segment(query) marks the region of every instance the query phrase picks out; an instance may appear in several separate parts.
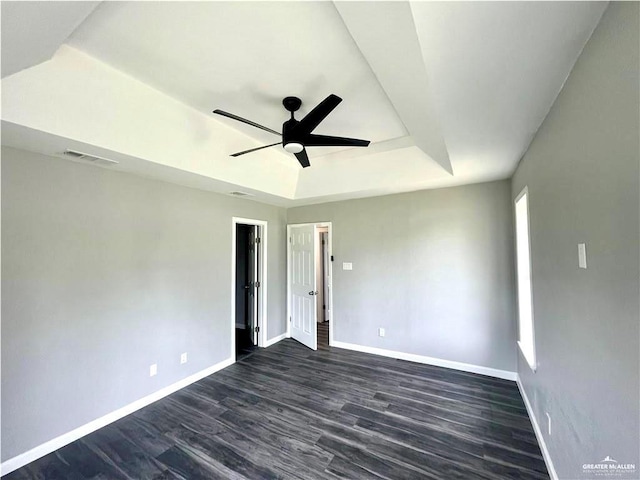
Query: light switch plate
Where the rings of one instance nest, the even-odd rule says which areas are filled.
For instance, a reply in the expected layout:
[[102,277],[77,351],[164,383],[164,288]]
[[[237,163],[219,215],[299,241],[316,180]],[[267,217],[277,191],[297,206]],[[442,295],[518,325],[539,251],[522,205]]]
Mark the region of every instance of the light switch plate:
[[150,369],[149,374],[151,378],[157,374],[157,364],[152,364],[150,367]]
[[185,352],[186,353],[182,353],[180,359],[180,363],[183,364],[187,363],[188,359],[187,353]]
[[352,270],[353,268],[353,266],[351,262],[343,262],[343,270]]
[[384,328],[379,328],[379,336],[381,337],[385,337],[385,333],[386,333]]
[[584,243],[580,243],[579,245],[578,243],[579,264],[579,268],[586,269],[587,267],[586,250],[586,246]]

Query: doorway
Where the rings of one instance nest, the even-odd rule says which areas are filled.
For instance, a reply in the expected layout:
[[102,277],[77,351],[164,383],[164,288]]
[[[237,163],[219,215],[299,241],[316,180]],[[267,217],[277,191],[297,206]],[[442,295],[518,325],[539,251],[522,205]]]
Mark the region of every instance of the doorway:
[[331,312],[330,307],[330,295],[329,291],[330,279],[330,272],[328,248],[328,227],[317,227],[317,237],[318,247],[316,255],[316,287],[318,293],[316,297],[317,321],[317,347],[322,349],[329,347],[329,325]]
[[260,346],[264,346],[264,335],[266,328],[266,281],[266,222],[237,218],[233,218],[232,289],[232,353],[237,361],[251,354]]
[[287,225],[288,243],[287,259],[288,269],[288,322],[287,335],[312,349],[327,348],[333,343],[333,330],[334,326],[332,288],[332,227],[330,222],[321,222],[317,223]]

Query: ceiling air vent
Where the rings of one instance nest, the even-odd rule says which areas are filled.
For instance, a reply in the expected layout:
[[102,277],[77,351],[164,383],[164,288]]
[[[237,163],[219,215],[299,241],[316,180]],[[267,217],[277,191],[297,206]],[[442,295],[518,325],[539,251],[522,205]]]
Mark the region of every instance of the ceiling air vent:
[[120,162],[113,160],[104,158],[93,155],[71,150],[65,150],[62,154],[66,157],[76,161],[80,161],[96,165],[103,166],[112,166],[117,164]]
[[245,192],[239,191],[233,191],[229,193],[230,195],[240,197],[250,196],[254,196],[253,194]]

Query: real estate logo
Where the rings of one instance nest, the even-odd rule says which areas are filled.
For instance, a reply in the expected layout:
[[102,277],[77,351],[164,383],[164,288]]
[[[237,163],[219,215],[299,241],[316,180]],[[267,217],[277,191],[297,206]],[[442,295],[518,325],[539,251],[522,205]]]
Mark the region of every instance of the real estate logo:
[[582,465],[583,473],[597,476],[608,477],[628,477],[636,473],[636,465],[629,463],[621,463],[607,455],[604,459],[597,463],[590,464],[586,463]]

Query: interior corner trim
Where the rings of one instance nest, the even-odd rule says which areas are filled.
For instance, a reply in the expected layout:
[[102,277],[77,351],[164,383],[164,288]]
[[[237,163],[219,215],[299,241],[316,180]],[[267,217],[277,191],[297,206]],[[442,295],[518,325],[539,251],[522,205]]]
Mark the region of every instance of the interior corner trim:
[[551,480],[559,480],[559,479],[552,461],[548,448],[546,444],[536,417],[519,375],[517,375],[516,382],[519,390],[522,397],[537,440],[540,446],[541,452],[549,473]]

